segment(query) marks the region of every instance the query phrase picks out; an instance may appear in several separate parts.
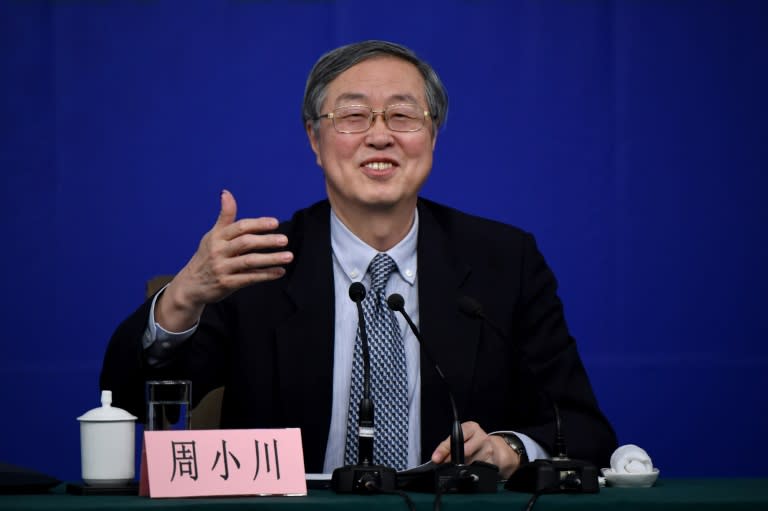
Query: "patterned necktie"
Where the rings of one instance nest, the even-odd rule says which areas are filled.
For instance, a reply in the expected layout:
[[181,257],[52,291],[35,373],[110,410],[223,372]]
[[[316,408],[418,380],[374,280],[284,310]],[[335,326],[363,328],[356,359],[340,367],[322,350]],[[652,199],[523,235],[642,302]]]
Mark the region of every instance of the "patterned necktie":
[[[404,345],[394,312],[387,307],[385,287],[391,273],[396,270],[396,263],[389,255],[381,253],[374,257],[368,269],[371,279],[371,286],[362,302],[369,345],[371,372],[371,394],[374,405],[374,464],[379,464],[402,470],[406,467],[408,439],[408,407],[406,362]],[[346,444],[345,461],[346,465],[356,465],[358,461],[358,407],[362,397],[363,361],[360,334],[358,328],[352,372]]]

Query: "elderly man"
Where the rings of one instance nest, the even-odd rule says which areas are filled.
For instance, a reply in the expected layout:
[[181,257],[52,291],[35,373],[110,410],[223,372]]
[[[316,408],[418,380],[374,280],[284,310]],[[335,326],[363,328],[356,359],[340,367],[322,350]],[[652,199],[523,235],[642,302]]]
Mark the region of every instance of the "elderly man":
[[[617,442],[613,430],[599,409],[574,342],[567,329],[554,278],[530,235],[514,227],[471,216],[419,197],[419,192],[430,172],[438,130],[447,113],[447,94],[435,71],[406,47],[382,41],[367,41],[338,48],[321,57],[308,77],[303,106],[304,125],[318,165],[324,173],[328,199],[295,213],[291,220],[281,223],[273,218],[236,218],[236,200],[228,190],[221,193],[221,211],[213,228],[204,235],[195,254],[164,290],[145,303],[116,330],[105,357],[100,386],[113,390],[116,404],[144,416],[143,381],[153,376],[192,378],[196,396],[225,384],[222,417],[223,427],[301,427],[307,471],[327,471],[357,460],[357,405],[360,399],[362,357],[356,305],[349,297],[349,285],[360,281],[367,290],[364,302],[371,356],[373,401],[375,406],[374,462],[402,469],[429,460],[441,464],[450,458],[448,435],[452,419],[445,388],[434,367],[441,367],[463,420],[465,460],[492,462],[506,478],[527,460],[553,454],[554,424],[551,402],[559,404],[564,432],[572,455],[605,466]],[[394,292],[404,297],[406,311],[420,328],[426,346],[422,348],[402,317],[387,309],[383,302]]]

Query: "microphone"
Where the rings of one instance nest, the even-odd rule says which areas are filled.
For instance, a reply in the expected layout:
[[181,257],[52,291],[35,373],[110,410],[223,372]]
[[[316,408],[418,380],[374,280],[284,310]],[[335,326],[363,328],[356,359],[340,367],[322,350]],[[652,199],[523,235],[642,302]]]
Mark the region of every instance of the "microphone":
[[[562,429],[559,407],[540,382],[538,386],[544,396],[551,404],[555,421],[555,436],[554,447],[557,454],[549,460],[538,459],[520,467],[512,475],[505,484],[505,489],[537,494],[566,492],[573,493],[599,493],[597,468],[591,463],[587,461],[572,459],[567,456],[567,448]],[[468,316],[480,319],[502,338],[507,336],[499,327],[486,316],[479,301],[469,296],[460,296],[458,302],[460,310]],[[537,373],[531,369],[522,350],[516,348],[518,356],[534,379],[538,379]]]
[[359,282],[353,282],[349,288],[349,297],[356,304],[361,342],[363,362],[363,394],[359,404],[358,427],[358,465],[364,465],[373,464],[373,442],[375,429],[374,424],[374,406],[371,396],[370,354],[362,303],[366,293],[364,285]]
[[391,490],[395,488],[395,470],[389,467],[373,465],[374,439],[375,430],[374,415],[374,405],[371,395],[371,377],[370,356],[368,340],[362,302],[366,294],[365,286],[359,282],[353,282],[350,286],[348,291],[350,299],[356,304],[363,360],[363,387],[362,396],[359,404],[358,425],[358,464],[341,467],[334,470],[332,474],[331,486],[337,493],[368,493]]
[[453,419],[450,438],[451,463],[447,465],[441,465],[435,468],[434,490],[440,492],[447,491],[457,493],[489,493],[496,492],[496,480],[498,469],[495,465],[482,462],[475,462],[470,465],[465,464],[463,432],[455,400],[444,374],[434,358],[430,353],[423,339],[419,330],[405,310],[405,304],[404,299],[400,294],[394,293],[387,298],[387,304],[390,309],[401,314],[406,321],[420,345],[422,352],[426,355],[445,387],[450,403]]
[[463,446],[464,442],[463,434],[454,397],[451,391],[443,372],[429,352],[421,336],[420,332],[404,308],[404,298],[399,294],[396,293],[389,296],[387,300],[387,304],[390,309],[401,314],[404,318],[417,339],[423,351],[432,364],[446,389],[452,410],[453,422],[451,432],[451,443],[450,448],[451,458],[453,462],[460,465],[464,464],[465,459]]
[[506,337],[506,335],[500,327],[499,327],[486,316],[479,301],[472,297],[465,295],[463,295],[458,298],[459,309],[465,314],[471,317],[475,317],[480,319],[490,326],[495,333],[501,337]]

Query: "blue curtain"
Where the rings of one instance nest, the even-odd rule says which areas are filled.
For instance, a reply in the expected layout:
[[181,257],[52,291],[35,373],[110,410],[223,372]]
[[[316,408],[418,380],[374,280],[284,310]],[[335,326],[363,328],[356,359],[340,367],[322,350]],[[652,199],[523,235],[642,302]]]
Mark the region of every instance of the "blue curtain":
[[71,1],[11,0],[0,3],[0,231],[4,239],[0,272],[5,297],[0,319],[5,326],[0,345],[0,391],[5,412],[0,427],[0,459],[75,480],[79,478],[78,415],[98,404],[98,371],[108,338],[121,319],[143,301],[143,283],[153,275],[178,271],[217,216],[219,191],[226,186],[238,198],[240,216],[272,215],[281,217],[324,196],[322,173],[315,165],[299,116],[306,73],[320,54],[340,44],[377,37],[406,44],[435,66],[450,91],[448,122],[438,137],[434,168],[423,195],[468,211],[511,223],[533,232],[559,279],[567,317],[603,407],[623,442],[644,446],[665,475],[768,475],[755,450],[768,428],[763,390],[768,386],[768,331],[765,320],[768,248],[765,222],[768,16],[765,2],[732,0],[520,1],[449,0],[372,2],[342,1]]

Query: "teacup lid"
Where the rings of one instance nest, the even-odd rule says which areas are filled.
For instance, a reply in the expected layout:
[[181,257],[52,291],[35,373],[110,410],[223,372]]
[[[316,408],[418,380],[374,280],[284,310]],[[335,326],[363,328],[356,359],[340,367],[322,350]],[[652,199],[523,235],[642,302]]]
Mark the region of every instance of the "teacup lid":
[[108,390],[102,390],[101,395],[101,400],[102,406],[92,409],[76,419],[79,421],[92,421],[97,422],[120,421],[133,421],[138,419],[125,410],[111,406],[112,400],[112,392]]

